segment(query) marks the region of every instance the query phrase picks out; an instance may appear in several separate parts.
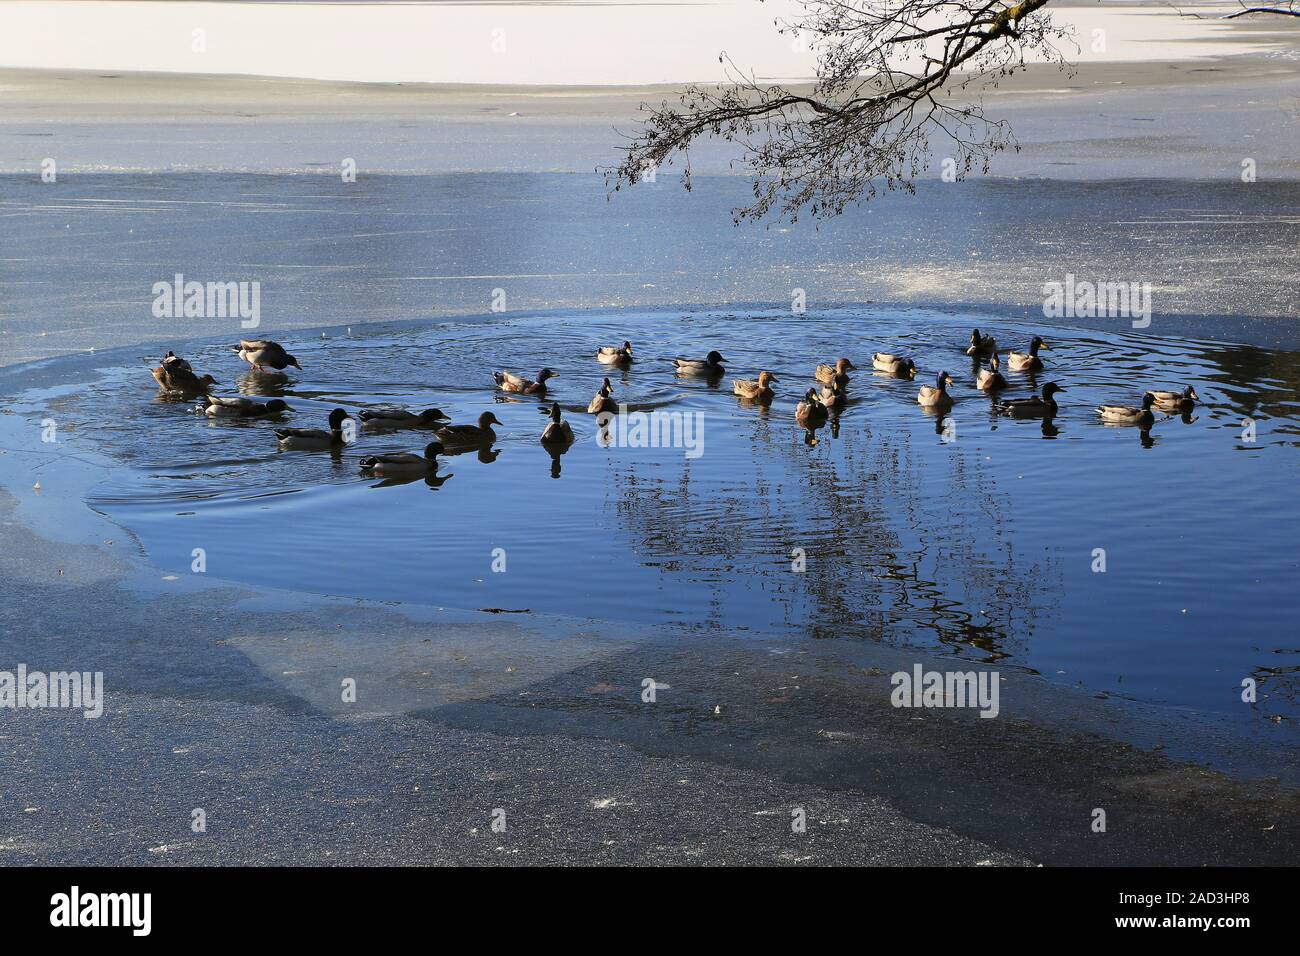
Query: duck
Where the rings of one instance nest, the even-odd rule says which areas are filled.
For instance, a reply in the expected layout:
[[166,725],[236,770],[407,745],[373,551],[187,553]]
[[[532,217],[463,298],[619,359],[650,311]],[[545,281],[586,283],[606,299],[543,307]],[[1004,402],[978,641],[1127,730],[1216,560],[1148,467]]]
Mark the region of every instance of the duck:
[[358,412],[358,417],[367,425],[390,428],[421,427],[433,426],[443,422],[449,421],[449,417],[439,409],[431,408],[419,413],[397,408],[380,408],[378,409],[363,409]]
[[162,391],[189,394],[205,392],[209,386],[216,385],[216,379],[210,375],[196,376],[189,362],[175,355],[173,351],[168,351],[157,367],[150,371]]
[[512,374],[507,369],[494,374],[494,378],[499,388],[505,392],[540,395],[544,395],[547,389],[546,382],[557,375],[550,367],[540,369],[536,381]]
[[553,402],[549,412],[550,421],[544,430],[540,438],[541,443],[545,445],[565,445],[574,441],[574,434],[569,423],[561,420],[561,409],[558,403]]
[[980,369],[976,383],[978,389],[988,392],[1008,388],[1008,383],[999,370],[999,359],[998,354],[995,350],[991,356],[989,369]]
[[918,403],[925,408],[942,409],[951,408],[953,400],[946,387],[954,381],[947,371],[940,371],[936,377],[935,386],[923,385],[918,392],[917,399]]
[[779,381],[775,375],[769,371],[761,371],[757,380],[733,380],[733,394],[751,400],[763,402],[768,402],[773,399],[774,393],[769,383]]
[[361,470],[377,477],[406,476],[436,472],[438,466],[437,455],[443,453],[444,447],[440,442],[434,441],[425,446],[423,455],[408,453],[399,453],[366,457],[360,463]]
[[350,418],[345,409],[335,408],[328,417],[329,429],[283,428],[275,430],[279,446],[284,449],[305,450],[317,450],[339,448],[346,444],[343,432],[343,423]]
[[600,389],[589,404],[588,413],[596,415],[604,413],[613,413],[617,411],[618,403],[612,396],[613,388],[610,378],[606,377]]
[[819,364],[815,370],[815,380],[820,383],[825,384],[835,383],[842,387],[847,385],[849,381],[848,371],[856,371],[856,367],[849,359],[841,357],[836,362],[834,366],[827,364]]
[[1067,390],[1053,382],[1048,382],[1043,387],[1041,395],[1020,399],[1001,401],[996,408],[999,413],[1012,417],[1038,417],[1053,418],[1059,410],[1054,395]]
[[819,402],[825,407],[838,413],[847,404],[847,395],[838,381],[833,381],[829,384],[824,386],[818,398]]
[[1130,424],[1137,425],[1144,429],[1150,428],[1154,421],[1154,415],[1151,409],[1156,400],[1155,394],[1151,392],[1144,393],[1141,407],[1137,407],[1114,405],[1103,405],[1096,408],[1103,421],[1116,424]]
[[828,417],[828,409],[819,398],[815,388],[809,388],[804,397],[795,407],[795,421],[801,426],[809,430],[817,428],[824,424]]
[[1008,353],[1008,366],[1013,371],[1023,371],[1030,372],[1043,370],[1044,366],[1038,355],[1039,349],[1050,350],[1049,346],[1036,334],[1030,341],[1029,351],[1025,353],[1014,351]]
[[446,445],[472,446],[490,444],[496,440],[496,433],[490,426],[502,424],[491,411],[485,411],[480,415],[476,424],[445,425],[436,429],[435,434],[439,441]]
[[978,328],[972,330],[969,346],[964,353],[970,356],[986,356],[996,352],[996,340],[991,336],[982,336]]
[[280,344],[270,340],[241,340],[235,351],[240,358],[248,362],[255,371],[263,371],[266,366],[280,372],[290,365],[301,370],[298,360],[286,351]]
[[203,396],[203,403],[196,410],[209,417],[251,418],[268,417],[291,409],[282,399],[273,399],[265,403],[243,397],[223,397]]
[[625,341],[621,347],[599,347],[595,356],[598,362],[611,365],[627,365],[633,362],[632,346],[629,341]]
[[1200,400],[1193,386],[1188,385],[1182,392],[1155,390],[1149,393],[1154,396],[1154,405],[1162,410],[1190,412]]
[[677,373],[683,375],[696,375],[719,376],[725,374],[725,368],[722,363],[726,361],[717,350],[713,350],[708,353],[705,359],[701,360],[675,358],[674,363]]
[[873,368],[899,378],[909,378],[915,376],[916,368],[914,360],[889,353],[873,353]]

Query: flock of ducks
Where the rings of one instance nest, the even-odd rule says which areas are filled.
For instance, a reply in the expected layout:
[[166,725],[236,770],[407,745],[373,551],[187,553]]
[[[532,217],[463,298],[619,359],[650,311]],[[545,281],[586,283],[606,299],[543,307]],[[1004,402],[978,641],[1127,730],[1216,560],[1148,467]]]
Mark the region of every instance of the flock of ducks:
[[[405,453],[369,456],[361,461],[362,471],[380,478],[417,476],[436,473],[438,455],[490,448],[497,436],[492,426],[502,424],[491,411],[483,412],[475,423],[455,424],[437,407],[415,412],[401,408],[360,409],[357,414],[363,425],[385,429],[422,428],[431,430],[434,438],[421,454]],[[196,411],[211,418],[253,419],[274,417],[292,409],[277,397],[264,402],[242,396],[226,397],[209,394],[218,381],[211,375],[198,375],[189,362],[169,351],[152,373],[162,392],[201,401]],[[842,411],[848,399],[850,373],[858,370],[851,360],[841,357],[832,364],[818,364],[812,376],[821,389],[810,387],[795,407],[794,418],[810,434]],[[1104,422],[1139,426],[1145,432],[1154,422],[1154,409],[1187,415],[1200,399],[1193,386],[1180,391],[1146,391],[1140,406],[1100,405],[1096,411]],[[328,428],[278,428],[273,431],[281,449],[330,450],[345,445],[345,423],[354,416],[337,407],[328,415]],[[979,363],[988,358],[988,366],[977,368],[976,388],[994,397],[1009,384],[1001,372],[997,341],[975,329],[964,352]],[[302,369],[296,358],[272,340],[241,340],[234,352],[256,372],[281,376],[288,367]],[[1049,422],[1058,412],[1056,395],[1066,390],[1055,382],[1047,382],[1036,396],[994,401],[995,412],[1014,418],[1041,418]],[[546,366],[532,379],[502,369],[493,376],[500,391],[545,399],[555,371]],[[541,408],[550,418],[539,439],[553,454],[565,450],[575,439],[557,401]],[[916,401],[927,410],[943,414],[953,406],[952,377],[947,371],[938,371],[933,385],[921,385]],[[733,379],[732,393],[752,403],[769,404],[776,395],[771,385],[780,381],[771,371],[762,370],[755,379]],[[677,375],[708,378],[715,384],[726,372],[722,354],[711,350],[704,359],[673,359]],[[913,358],[890,353],[874,353],[873,370],[893,378],[913,379],[919,371]],[[1045,368],[1039,352],[1051,348],[1036,334],[1025,352],[1007,352],[1008,369],[1032,374]],[[633,348],[627,340],[619,347],[601,347],[594,355],[599,363],[627,370],[634,362]],[[619,411],[611,381],[607,376],[586,410],[595,416]]]

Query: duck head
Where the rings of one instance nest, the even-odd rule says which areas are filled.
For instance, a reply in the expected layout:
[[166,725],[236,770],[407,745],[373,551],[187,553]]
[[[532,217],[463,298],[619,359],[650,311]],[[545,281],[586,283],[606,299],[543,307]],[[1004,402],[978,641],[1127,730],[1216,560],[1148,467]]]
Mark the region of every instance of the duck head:
[[552,404],[550,411],[550,417],[552,422],[556,423],[560,423],[561,419],[561,409],[557,402]]
[[1196,392],[1193,386],[1190,385],[1185,387],[1183,394],[1183,398],[1187,400],[1200,401],[1199,396]]
[[428,461],[433,461],[437,455],[443,453],[444,449],[443,445],[439,442],[434,441],[428,444],[424,451],[424,456]]
[[430,408],[419,414],[420,421],[427,424],[439,421],[447,421],[449,417],[438,408]]
[[760,371],[758,378],[758,384],[760,388],[767,387],[770,382],[778,382],[779,380],[774,374],[769,371]]
[[721,354],[718,351],[714,350],[707,353],[706,360],[707,364],[716,366],[722,364],[725,360]]
[[1035,335],[1030,342],[1030,355],[1036,355],[1039,350],[1051,350],[1041,337]]
[[273,399],[265,404],[269,413],[277,413],[289,410],[289,406],[282,399]]
[[286,365],[291,365],[301,371],[301,367],[295,356],[286,353],[285,357],[286,361]]
[[970,341],[973,346],[977,346],[980,344],[981,336],[978,328],[974,328],[971,335]]
[[1148,392],[1143,395],[1142,407],[1144,411],[1150,410],[1154,403],[1156,398],[1154,394],[1150,392]]
[[998,354],[995,350],[991,355],[990,366],[991,371],[996,372],[998,371],[1000,362]]
[[548,367],[544,367],[538,372],[537,383],[544,383],[550,379],[556,377],[556,373]]
[[622,352],[628,355],[631,355],[633,350],[630,341],[625,340],[622,347]]
[[1056,393],[1066,391],[1066,389],[1053,382],[1048,382],[1043,386],[1042,393],[1042,397],[1046,400],[1051,400]]
[[600,396],[608,397],[612,395],[613,387],[610,378],[605,377],[599,392]]
[[331,431],[337,431],[341,430],[343,422],[350,417],[344,408],[336,408],[329,414],[329,426]]
[[856,370],[856,366],[851,361],[846,358],[841,357],[836,364],[837,371],[840,375],[847,371]]
[[954,381],[950,374],[945,371],[938,372],[936,379],[936,387],[941,391],[946,391],[946,387],[954,382]]
[[478,428],[485,429],[494,424],[500,425],[500,422],[491,411],[485,411],[479,416],[478,423]]

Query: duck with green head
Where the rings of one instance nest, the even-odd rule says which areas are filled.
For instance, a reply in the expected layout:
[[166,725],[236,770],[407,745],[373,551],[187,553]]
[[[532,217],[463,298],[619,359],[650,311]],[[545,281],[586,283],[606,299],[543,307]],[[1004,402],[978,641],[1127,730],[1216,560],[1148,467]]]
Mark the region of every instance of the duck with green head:
[[342,448],[346,443],[343,425],[350,417],[344,408],[335,408],[328,417],[329,429],[283,428],[275,430],[279,446],[286,450],[322,450]]

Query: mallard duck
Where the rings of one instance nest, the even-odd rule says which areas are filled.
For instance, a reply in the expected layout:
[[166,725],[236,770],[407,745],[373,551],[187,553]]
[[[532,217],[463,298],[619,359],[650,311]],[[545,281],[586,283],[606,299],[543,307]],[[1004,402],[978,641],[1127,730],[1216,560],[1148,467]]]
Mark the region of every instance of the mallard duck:
[[496,440],[496,434],[490,425],[501,424],[492,412],[486,410],[479,417],[476,425],[465,424],[440,426],[434,433],[440,441],[446,445],[470,446],[490,444]]
[[544,395],[547,389],[546,381],[557,376],[555,372],[548,367],[540,370],[536,380],[530,380],[513,374],[505,370],[494,374],[494,378],[498,386],[505,392],[540,395]]
[[1154,415],[1150,409],[1156,400],[1154,393],[1148,392],[1144,394],[1141,407],[1110,405],[1099,406],[1097,410],[1103,421],[1110,423],[1137,425],[1144,429],[1149,428],[1154,423]]
[[761,371],[757,380],[733,380],[733,393],[738,396],[755,401],[766,402],[773,400],[774,394],[769,383],[779,381],[775,375],[768,371]]
[[833,366],[826,364],[819,364],[815,370],[815,380],[820,383],[827,384],[836,383],[842,387],[847,385],[849,381],[848,371],[856,371],[856,366],[846,358],[839,358]]
[[986,356],[996,352],[996,340],[991,336],[981,336],[979,329],[975,328],[972,332],[970,342],[965,354],[972,356]]
[[1006,388],[1009,384],[999,371],[999,357],[995,350],[990,360],[990,365],[988,369],[981,369],[977,376],[977,388],[986,392],[990,392]]
[[595,356],[598,361],[604,364],[617,365],[627,365],[633,362],[632,346],[629,341],[625,341],[621,347],[602,347],[598,349]]
[[593,398],[588,408],[588,414],[598,415],[604,413],[613,413],[617,411],[618,403],[612,396],[613,388],[611,381],[608,377],[603,380],[601,388]]
[[1199,396],[1193,387],[1189,385],[1182,392],[1157,390],[1149,393],[1154,396],[1154,405],[1163,410],[1186,412],[1191,411],[1199,400]]
[[815,429],[826,423],[828,416],[828,410],[819,399],[815,389],[809,388],[804,397],[795,407],[795,418],[797,423],[806,429]]
[[715,350],[709,352],[704,360],[700,360],[677,358],[673,360],[678,374],[689,375],[721,376],[726,372],[722,363],[726,360]]
[[1056,393],[1066,390],[1053,382],[1048,382],[1043,387],[1041,396],[1034,396],[1026,398],[1001,401],[996,407],[999,413],[1013,417],[1038,417],[1053,418],[1059,410],[1054,397]]
[[189,362],[169,351],[162,359],[159,366],[151,370],[153,377],[163,391],[194,395],[206,391],[208,387],[216,384],[216,379],[210,375],[196,376]]
[[574,435],[569,423],[561,420],[561,409],[558,403],[553,403],[549,412],[550,420],[539,440],[546,445],[561,445],[571,443],[574,439]]
[[843,409],[847,402],[847,395],[839,382],[834,380],[829,384],[824,386],[818,398],[819,402],[826,408],[837,412]]
[[263,371],[266,366],[279,371],[291,366],[301,370],[301,366],[293,355],[287,353],[281,345],[271,340],[241,340],[235,351],[240,358],[248,362],[255,371]]
[[373,456],[363,459],[360,464],[361,470],[377,477],[418,475],[423,473],[436,471],[438,466],[437,455],[444,451],[443,445],[436,441],[427,445],[422,456],[410,453],[401,453]]
[[1038,355],[1039,349],[1050,350],[1050,347],[1036,334],[1031,340],[1029,347],[1029,351],[1025,353],[1014,351],[1008,353],[1008,366],[1013,371],[1025,371],[1029,372],[1042,370],[1044,366]]
[[365,424],[385,428],[426,427],[448,421],[449,417],[438,408],[431,408],[417,414],[404,409],[392,408],[359,410],[358,415]]
[[223,397],[203,396],[203,403],[197,410],[210,417],[253,418],[272,416],[291,409],[282,399],[273,399],[265,403],[243,397]]
[[343,408],[335,408],[328,417],[329,429],[283,428],[275,430],[279,446],[284,449],[311,450],[338,448],[345,444],[342,428],[343,424],[350,416]]
[[915,376],[916,368],[914,360],[889,353],[873,353],[873,368],[899,378],[909,378]]
[[951,396],[947,391],[947,386],[953,383],[952,377],[945,371],[940,371],[936,377],[935,386],[923,385],[918,392],[917,400],[920,405],[926,408],[946,409],[952,406],[953,400]]

